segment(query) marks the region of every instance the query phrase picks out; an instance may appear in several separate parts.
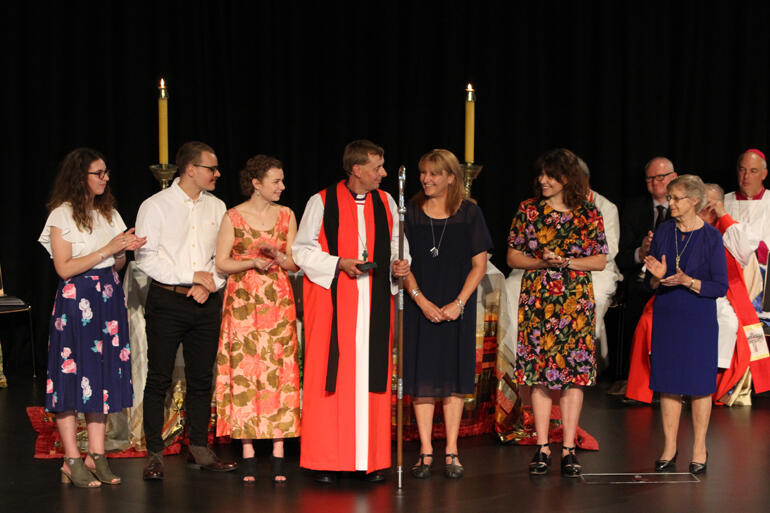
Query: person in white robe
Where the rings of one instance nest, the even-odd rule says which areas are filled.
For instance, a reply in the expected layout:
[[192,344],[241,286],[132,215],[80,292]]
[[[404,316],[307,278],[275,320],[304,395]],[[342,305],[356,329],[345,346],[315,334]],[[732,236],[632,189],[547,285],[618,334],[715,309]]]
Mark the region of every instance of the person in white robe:
[[[767,175],[767,166],[764,153],[756,149],[749,149],[741,154],[738,159],[737,166],[738,191],[727,193],[724,198],[724,209],[735,220],[751,229],[759,240],[759,244],[755,252],[758,264],[762,272],[766,271],[768,260],[768,247],[770,247],[770,195],[762,184]],[[756,307],[761,306],[764,278],[752,262],[747,262],[743,267],[747,286],[750,296]]]

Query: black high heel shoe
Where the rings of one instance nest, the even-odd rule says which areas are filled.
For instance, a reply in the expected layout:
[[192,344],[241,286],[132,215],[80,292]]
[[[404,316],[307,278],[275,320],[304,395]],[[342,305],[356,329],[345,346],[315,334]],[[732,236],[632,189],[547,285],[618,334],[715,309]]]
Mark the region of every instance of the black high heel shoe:
[[575,447],[567,447],[563,446],[562,448],[568,451],[566,455],[562,456],[561,467],[561,472],[562,476],[573,478],[576,478],[580,476],[582,472],[582,467],[578,461],[575,454]]
[[678,451],[676,451],[674,456],[669,460],[659,459],[655,461],[655,472],[664,472],[669,470],[673,470],[678,455]]
[[708,451],[706,455],[706,460],[702,463],[691,461],[689,465],[689,472],[694,475],[699,475],[705,473],[707,469]]
[[550,443],[542,444],[535,445],[538,449],[529,464],[529,473],[532,475],[542,475],[547,473],[551,463],[551,454],[545,454],[541,449],[548,447],[550,450]]

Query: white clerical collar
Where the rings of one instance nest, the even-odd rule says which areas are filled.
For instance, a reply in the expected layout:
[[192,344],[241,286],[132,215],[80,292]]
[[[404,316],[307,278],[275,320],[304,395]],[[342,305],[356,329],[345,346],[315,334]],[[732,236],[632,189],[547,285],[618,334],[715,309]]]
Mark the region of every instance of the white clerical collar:
[[351,194],[356,201],[360,202],[365,201],[366,196],[367,194],[366,193],[362,194],[358,194],[351,190],[346,180],[345,184],[346,188]]

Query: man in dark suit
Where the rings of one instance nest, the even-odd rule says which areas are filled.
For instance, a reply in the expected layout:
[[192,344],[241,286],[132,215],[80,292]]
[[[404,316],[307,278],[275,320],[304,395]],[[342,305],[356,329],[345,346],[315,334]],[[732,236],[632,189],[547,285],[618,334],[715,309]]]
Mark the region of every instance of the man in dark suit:
[[[655,157],[645,165],[645,180],[649,195],[629,201],[622,210],[619,249],[616,262],[624,276],[626,309],[624,316],[624,334],[622,344],[616,347],[615,356],[616,379],[623,380],[627,377],[631,344],[635,328],[643,309],[653,292],[643,280],[643,262],[648,253],[654,232],[658,225],[669,218],[667,195],[667,185],[677,176],[672,162],[666,157]],[[625,380],[613,385],[610,393],[624,394]]]

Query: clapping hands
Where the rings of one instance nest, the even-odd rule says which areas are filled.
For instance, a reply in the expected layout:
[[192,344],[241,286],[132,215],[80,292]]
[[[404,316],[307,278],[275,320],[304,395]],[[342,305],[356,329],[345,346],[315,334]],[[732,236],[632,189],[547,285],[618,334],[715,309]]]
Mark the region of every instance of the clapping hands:
[[133,251],[143,246],[146,242],[146,237],[138,237],[134,234],[135,228],[131,228],[117,235],[107,244],[106,248],[110,255],[114,255],[123,251]]

